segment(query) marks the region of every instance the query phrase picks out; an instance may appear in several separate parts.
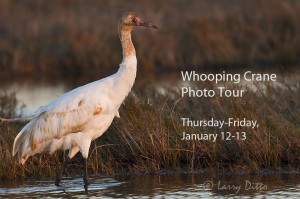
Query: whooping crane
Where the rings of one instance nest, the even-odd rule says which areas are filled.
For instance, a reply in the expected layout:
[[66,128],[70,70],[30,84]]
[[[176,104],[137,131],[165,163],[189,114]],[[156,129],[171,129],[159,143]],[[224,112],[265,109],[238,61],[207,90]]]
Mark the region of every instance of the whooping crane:
[[137,68],[137,62],[135,49],[131,39],[131,32],[137,26],[143,26],[158,29],[158,27],[150,23],[145,22],[134,13],[130,12],[122,15],[119,21],[118,30],[123,52],[123,59],[119,69],[116,73],[108,77],[77,88],[68,92],[49,103],[48,105],[39,107],[32,116],[24,118],[6,119],[0,118],[3,121],[16,121],[25,120],[29,121],[18,134],[14,140],[13,151],[13,155],[18,154],[19,163],[23,165],[29,157],[39,153],[47,151],[51,154],[60,149],[65,150],[69,150],[68,156],[62,165],[61,169],[56,175],[55,185],[59,186],[62,175],[69,161],[76,153],[80,151],[83,158],[84,174],[83,178],[85,185],[89,184],[87,169],[87,160],[91,142],[102,135],[108,128],[111,124],[115,116],[119,117],[118,110],[123,101],[130,91],[135,81]]

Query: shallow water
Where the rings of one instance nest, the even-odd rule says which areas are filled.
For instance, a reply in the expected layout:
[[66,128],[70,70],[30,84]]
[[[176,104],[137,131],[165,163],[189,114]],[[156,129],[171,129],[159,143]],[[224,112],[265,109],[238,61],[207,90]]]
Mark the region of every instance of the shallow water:
[[278,173],[270,172],[253,175],[230,175],[226,174],[222,175],[210,172],[205,174],[195,173],[173,173],[157,175],[146,175],[116,176],[113,178],[101,178],[95,177],[91,179],[91,185],[88,186],[88,192],[84,189],[82,178],[71,178],[63,179],[61,187],[54,186],[54,182],[51,180],[1,181],[0,188],[0,197],[3,198],[68,198],[143,198],[217,198],[221,197],[246,198],[288,198],[300,198],[300,173],[296,172],[282,172]]

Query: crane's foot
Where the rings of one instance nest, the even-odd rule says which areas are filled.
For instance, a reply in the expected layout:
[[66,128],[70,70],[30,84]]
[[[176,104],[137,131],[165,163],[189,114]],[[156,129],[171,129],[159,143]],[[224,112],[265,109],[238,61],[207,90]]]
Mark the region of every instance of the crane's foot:
[[84,177],[83,179],[84,183],[86,186],[89,185],[90,185],[90,181],[88,177]]
[[88,185],[84,185],[85,194],[88,194]]
[[61,179],[56,179],[55,182],[55,186],[60,186],[60,183]]
[[62,171],[62,170],[57,169],[55,183],[56,186],[60,186],[61,179],[63,174]]

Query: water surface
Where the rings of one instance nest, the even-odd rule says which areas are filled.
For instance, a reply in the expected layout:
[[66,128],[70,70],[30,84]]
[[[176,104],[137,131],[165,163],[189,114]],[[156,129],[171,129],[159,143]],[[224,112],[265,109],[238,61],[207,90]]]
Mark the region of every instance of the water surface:
[[242,175],[216,174],[215,172],[197,173],[184,173],[172,173],[157,175],[123,175],[112,178],[105,178],[93,177],[87,193],[83,185],[82,178],[69,178],[63,179],[61,187],[56,187],[53,180],[47,180],[1,181],[0,188],[0,197],[5,198],[42,198],[101,198],[192,198],[218,198],[222,197],[245,198],[268,198],[272,197],[279,198],[300,198],[300,174],[297,172],[269,172],[253,175]]

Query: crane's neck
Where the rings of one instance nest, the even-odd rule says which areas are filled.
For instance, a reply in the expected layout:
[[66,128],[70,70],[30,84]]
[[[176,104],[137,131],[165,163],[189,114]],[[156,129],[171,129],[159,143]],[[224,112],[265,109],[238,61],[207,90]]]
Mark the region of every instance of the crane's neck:
[[131,33],[132,29],[130,28],[119,26],[119,35],[121,42],[123,53],[123,59],[119,69],[117,73],[116,72],[115,85],[115,92],[119,94],[117,94],[120,101],[121,103],[130,91],[134,83],[136,77],[137,67],[137,62],[135,49],[132,42],[131,37]]
[[133,29],[120,26],[119,29],[119,35],[122,47],[123,53],[123,63],[124,61],[124,60],[130,58],[132,56],[134,56],[135,58],[136,54],[135,49],[131,39],[131,32],[132,30]]

